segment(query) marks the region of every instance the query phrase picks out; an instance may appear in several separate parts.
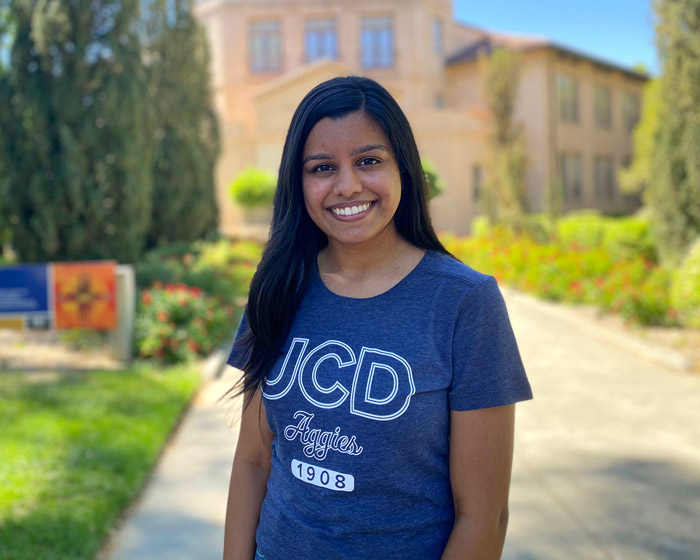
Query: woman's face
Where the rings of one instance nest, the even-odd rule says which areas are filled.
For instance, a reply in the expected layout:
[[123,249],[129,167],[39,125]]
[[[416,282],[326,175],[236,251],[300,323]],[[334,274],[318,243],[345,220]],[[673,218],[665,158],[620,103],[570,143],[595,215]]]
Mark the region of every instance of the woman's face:
[[324,118],[317,123],[311,131],[304,146],[303,155],[302,182],[305,206],[313,222],[328,236],[329,244],[357,245],[395,235],[396,231],[393,218],[399,203],[401,194],[401,183],[399,169],[389,141],[379,126],[362,111],[355,111],[339,119]]

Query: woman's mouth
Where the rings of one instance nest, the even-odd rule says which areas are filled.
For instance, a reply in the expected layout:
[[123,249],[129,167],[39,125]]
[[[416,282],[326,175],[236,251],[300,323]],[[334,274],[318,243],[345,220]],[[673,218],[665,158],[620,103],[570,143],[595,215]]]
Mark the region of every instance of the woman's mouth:
[[342,207],[330,208],[330,212],[334,214],[334,216],[344,221],[361,218],[366,214],[375,203],[374,201],[370,202],[367,202],[355,205],[346,206]]

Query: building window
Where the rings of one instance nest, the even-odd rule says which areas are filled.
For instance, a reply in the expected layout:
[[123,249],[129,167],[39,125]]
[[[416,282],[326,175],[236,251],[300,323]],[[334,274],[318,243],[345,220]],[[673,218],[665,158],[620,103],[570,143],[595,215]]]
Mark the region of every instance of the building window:
[[581,157],[580,155],[564,154],[560,154],[559,159],[560,175],[564,201],[580,200],[582,198],[583,184]]
[[272,72],[282,70],[281,27],[280,22],[274,21],[251,23],[250,34],[251,68],[253,72]]
[[483,184],[482,186],[483,177],[482,168],[480,164],[476,164],[472,166],[472,194],[474,202],[479,202],[481,195]]
[[578,87],[576,81],[572,78],[562,74],[557,75],[557,94],[561,121],[575,123],[578,121]]
[[393,22],[391,17],[366,17],[362,19],[362,63],[364,68],[392,67],[394,64],[394,39]]
[[623,100],[623,122],[626,133],[631,134],[639,121],[640,117],[640,99],[638,95],[629,93],[624,95]]
[[614,160],[610,157],[597,156],[594,161],[594,170],[595,192],[596,198],[600,200],[604,198],[610,200],[614,198],[615,190],[615,173]]
[[335,60],[338,58],[337,53],[337,37],[335,20],[310,20],[306,22],[305,33],[306,61],[309,62],[322,58],[329,58]]
[[603,128],[607,129],[611,128],[611,94],[609,88],[601,86],[596,86],[594,90],[594,111],[595,123],[598,128]]
[[443,50],[443,27],[441,19],[435,19],[433,23],[433,49],[436,54],[442,54]]

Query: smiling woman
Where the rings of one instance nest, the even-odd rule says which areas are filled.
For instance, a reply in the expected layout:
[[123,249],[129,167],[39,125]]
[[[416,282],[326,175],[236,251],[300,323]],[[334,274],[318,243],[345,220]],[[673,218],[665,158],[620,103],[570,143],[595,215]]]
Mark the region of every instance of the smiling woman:
[[227,363],[244,371],[240,388],[245,404],[232,472],[227,513],[224,559],[267,560],[400,558],[406,560],[474,558],[499,559],[505,535],[513,443],[514,403],[532,396],[501,294],[494,279],[463,265],[443,248],[429,222],[425,176],[409,123],[394,99],[379,84],[366,78],[350,77],[326,81],[307,94],[292,118],[280,166],[270,238],[251,286],[248,304]]

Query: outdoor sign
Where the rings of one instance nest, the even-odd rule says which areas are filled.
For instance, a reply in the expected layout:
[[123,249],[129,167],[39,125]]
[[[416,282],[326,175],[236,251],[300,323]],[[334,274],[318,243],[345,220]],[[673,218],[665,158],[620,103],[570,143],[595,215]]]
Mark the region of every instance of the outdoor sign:
[[7,328],[22,328],[26,326],[30,328],[48,328],[50,323],[50,309],[48,283],[48,268],[44,263],[35,265],[16,265],[0,267],[0,326]]
[[113,329],[117,327],[116,308],[116,263],[112,261],[59,263],[0,266],[0,328],[46,328],[68,329],[72,328]]
[[52,265],[54,281],[55,325],[57,329],[86,328],[99,330],[115,328],[117,324],[116,315],[116,277],[115,272],[116,262],[87,262],[85,263],[57,263]]

